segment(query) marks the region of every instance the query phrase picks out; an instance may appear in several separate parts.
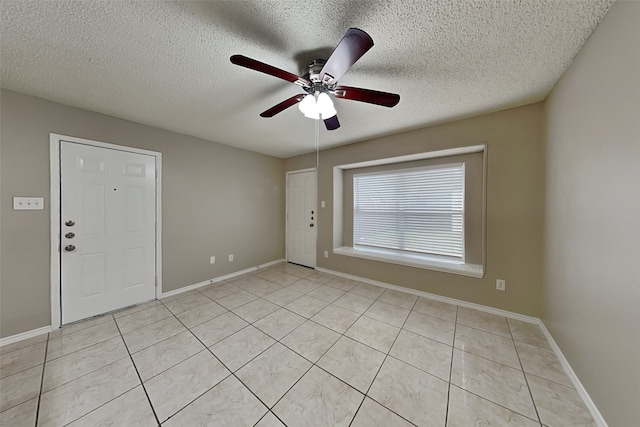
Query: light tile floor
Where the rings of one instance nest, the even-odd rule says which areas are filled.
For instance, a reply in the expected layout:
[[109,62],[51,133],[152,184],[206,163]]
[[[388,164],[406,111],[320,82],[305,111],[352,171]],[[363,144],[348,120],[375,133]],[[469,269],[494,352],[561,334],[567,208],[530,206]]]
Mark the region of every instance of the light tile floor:
[[163,299],[66,326],[50,334],[38,336],[0,348],[0,426],[84,426],[107,425],[130,426],[366,426],[581,426],[596,425],[538,326],[334,276],[290,264],[279,265]]

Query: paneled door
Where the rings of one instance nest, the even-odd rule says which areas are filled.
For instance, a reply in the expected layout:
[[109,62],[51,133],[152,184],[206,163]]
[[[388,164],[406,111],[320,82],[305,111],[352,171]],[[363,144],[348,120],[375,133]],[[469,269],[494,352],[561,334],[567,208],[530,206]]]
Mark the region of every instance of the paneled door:
[[156,188],[156,169],[154,156],[61,141],[60,145],[61,199],[60,249],[61,259],[61,299],[62,325],[138,303],[154,299],[156,282],[155,232],[156,222],[155,194]]
[[287,243],[287,261],[305,266],[314,268],[316,264],[316,237],[317,233],[316,182],[315,170],[310,171],[294,172],[287,173],[287,221],[286,225]]

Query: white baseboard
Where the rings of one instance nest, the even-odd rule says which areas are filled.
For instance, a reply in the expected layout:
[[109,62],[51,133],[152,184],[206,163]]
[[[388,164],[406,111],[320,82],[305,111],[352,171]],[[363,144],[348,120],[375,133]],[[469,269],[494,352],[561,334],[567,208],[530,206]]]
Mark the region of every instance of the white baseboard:
[[598,427],[608,427],[607,423],[588,393],[573,370],[568,361],[563,354],[561,350],[544,324],[542,320],[539,320],[539,325],[546,337],[551,347],[560,361],[563,367],[573,384],[575,388],[593,417]]
[[335,271],[323,268],[316,267],[316,270],[330,274],[375,285],[382,287],[407,293],[426,298],[460,306],[490,313],[529,323],[537,324],[541,321],[538,318],[487,306],[482,305],[443,296],[400,286],[395,285],[366,278]]
[[565,371],[571,380],[575,388],[593,417],[598,427],[609,427],[597,408],[595,404],[573,370],[544,324],[541,319],[491,307],[420,291],[370,279],[322,268],[316,267],[316,270],[326,273],[383,287],[404,292],[422,297],[490,313],[525,322],[536,324],[541,328],[551,347],[560,361]]
[[197,283],[180,288],[172,291],[164,292],[160,295],[158,299],[160,299],[176,295],[214,283],[225,280],[248,273],[272,266],[285,261],[284,259],[280,259],[269,262],[252,267],[232,273],[226,275],[220,276],[213,278]]
[[51,326],[46,326],[39,328],[35,329],[14,335],[3,338],[0,339],[0,347],[7,345],[43,334],[51,332],[52,330]]

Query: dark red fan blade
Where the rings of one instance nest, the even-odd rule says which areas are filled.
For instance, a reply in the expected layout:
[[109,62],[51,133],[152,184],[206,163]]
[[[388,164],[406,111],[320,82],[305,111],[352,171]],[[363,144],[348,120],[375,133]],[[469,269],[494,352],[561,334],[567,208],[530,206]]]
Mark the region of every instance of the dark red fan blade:
[[360,88],[344,86],[337,86],[333,91],[334,96],[337,98],[360,101],[383,106],[390,107],[397,105],[400,99],[400,95],[396,94],[372,90]]
[[267,74],[290,82],[298,85],[308,87],[312,84],[307,80],[296,75],[275,67],[253,59],[240,55],[232,55],[229,60],[234,64],[241,66]]
[[374,45],[372,38],[365,32],[356,28],[350,28],[344,36],[327,61],[321,71],[319,76],[321,80],[329,84],[333,84],[343,76],[358,59]]
[[306,95],[304,94],[298,94],[274,106],[259,115],[266,118],[271,117],[296,104],[302,100]]
[[331,131],[337,129],[341,126],[340,125],[337,115],[336,115],[332,117],[324,120],[325,125],[327,130]]

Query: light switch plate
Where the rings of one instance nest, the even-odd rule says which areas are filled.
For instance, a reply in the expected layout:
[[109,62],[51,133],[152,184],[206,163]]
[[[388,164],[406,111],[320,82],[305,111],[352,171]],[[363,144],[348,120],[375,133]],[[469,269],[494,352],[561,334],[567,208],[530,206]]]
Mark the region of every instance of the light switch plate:
[[13,210],[44,210],[44,198],[40,197],[13,197]]

